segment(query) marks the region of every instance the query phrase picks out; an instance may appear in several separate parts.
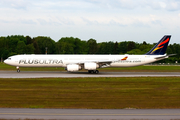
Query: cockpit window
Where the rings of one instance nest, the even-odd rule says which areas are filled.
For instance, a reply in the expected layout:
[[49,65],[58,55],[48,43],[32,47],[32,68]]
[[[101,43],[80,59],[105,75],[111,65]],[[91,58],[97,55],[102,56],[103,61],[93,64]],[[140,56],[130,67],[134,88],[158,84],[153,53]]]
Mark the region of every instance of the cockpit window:
[[8,60],[11,60],[11,58],[8,58]]

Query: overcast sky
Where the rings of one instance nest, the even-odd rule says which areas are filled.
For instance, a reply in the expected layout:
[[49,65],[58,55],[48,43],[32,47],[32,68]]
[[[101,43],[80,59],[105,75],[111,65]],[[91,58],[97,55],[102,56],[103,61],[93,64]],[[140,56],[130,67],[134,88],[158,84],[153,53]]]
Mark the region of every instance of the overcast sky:
[[17,35],[28,35],[31,37],[43,36],[47,36],[57,41],[62,37],[77,37],[83,40],[88,40],[91,38],[95,39],[99,42],[116,41],[120,42],[125,40],[128,41],[133,41],[141,43],[145,41],[148,43],[154,43],[161,39],[165,34],[172,35],[171,43],[180,43],[180,0],[0,0],[0,36]]

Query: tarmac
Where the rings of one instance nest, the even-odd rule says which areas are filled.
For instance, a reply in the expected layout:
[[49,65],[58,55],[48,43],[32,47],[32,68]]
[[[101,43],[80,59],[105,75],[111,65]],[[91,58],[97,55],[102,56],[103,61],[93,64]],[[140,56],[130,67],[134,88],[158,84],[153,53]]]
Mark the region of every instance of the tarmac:
[[174,120],[172,119],[180,120],[180,109],[40,109],[12,108],[0,108],[0,119],[43,119],[64,120],[89,120],[135,120]]
[[22,71],[19,73],[18,73],[15,71],[0,71],[0,78],[61,78],[84,77],[180,77],[180,72],[101,72],[98,74],[92,74],[85,72],[73,72],[55,71]]

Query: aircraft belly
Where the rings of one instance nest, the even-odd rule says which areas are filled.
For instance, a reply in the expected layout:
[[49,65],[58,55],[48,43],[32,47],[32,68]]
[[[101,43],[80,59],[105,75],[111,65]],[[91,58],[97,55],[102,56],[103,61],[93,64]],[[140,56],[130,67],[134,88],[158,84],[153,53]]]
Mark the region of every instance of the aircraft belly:
[[131,67],[135,66],[142,65],[142,63],[111,63],[110,66],[113,67]]

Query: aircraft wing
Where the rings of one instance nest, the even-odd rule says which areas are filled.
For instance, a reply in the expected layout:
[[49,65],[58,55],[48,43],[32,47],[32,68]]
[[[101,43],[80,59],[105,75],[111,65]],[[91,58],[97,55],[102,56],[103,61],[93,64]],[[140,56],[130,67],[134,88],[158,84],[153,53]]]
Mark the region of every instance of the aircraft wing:
[[83,66],[84,66],[85,63],[95,63],[99,65],[100,66],[102,67],[100,68],[108,67],[111,63],[115,61],[120,61],[118,60],[101,60],[103,61],[99,60],[101,61],[96,60],[98,61],[93,60],[91,61],[83,61],[71,63],[72,64],[77,64]]
[[81,65],[85,63],[89,63],[93,62],[91,63],[103,64],[104,63],[105,64],[109,64],[113,62],[113,61],[108,60],[106,61],[107,60],[103,61],[95,61],[91,60],[93,61],[83,61],[73,63],[75,64],[80,64]]
[[109,64],[113,62],[125,60],[129,57],[127,56],[126,56],[121,59],[107,60],[97,60],[87,61],[83,61],[75,63],[74,64],[84,65],[82,64],[86,63],[90,63],[90,62],[99,64],[100,65]]

